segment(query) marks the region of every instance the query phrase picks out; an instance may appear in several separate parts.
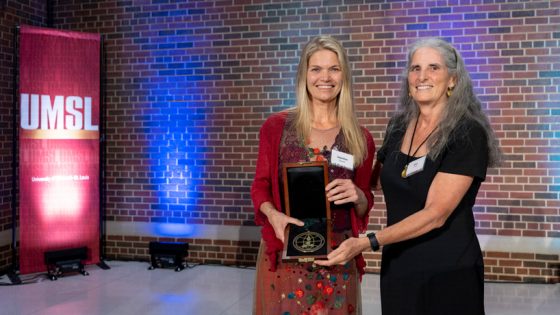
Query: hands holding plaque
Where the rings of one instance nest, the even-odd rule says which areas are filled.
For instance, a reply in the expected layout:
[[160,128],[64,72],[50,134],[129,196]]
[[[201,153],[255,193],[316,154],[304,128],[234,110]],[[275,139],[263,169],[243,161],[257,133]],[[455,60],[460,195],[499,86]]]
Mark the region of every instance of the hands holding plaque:
[[301,163],[287,163],[283,166],[284,200],[287,216],[297,219],[304,225],[288,225],[285,232],[283,258],[285,260],[311,260],[326,257],[330,251],[331,223],[330,205],[325,192],[325,188],[328,182],[328,165],[326,161],[316,161]]

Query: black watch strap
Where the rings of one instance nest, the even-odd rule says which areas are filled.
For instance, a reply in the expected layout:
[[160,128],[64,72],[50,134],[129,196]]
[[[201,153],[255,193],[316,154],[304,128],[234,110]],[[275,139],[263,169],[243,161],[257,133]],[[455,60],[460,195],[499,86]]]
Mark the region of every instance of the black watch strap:
[[370,242],[371,249],[374,251],[375,251],[379,250],[380,246],[378,241],[376,237],[376,234],[372,232],[373,233],[368,233],[367,236]]

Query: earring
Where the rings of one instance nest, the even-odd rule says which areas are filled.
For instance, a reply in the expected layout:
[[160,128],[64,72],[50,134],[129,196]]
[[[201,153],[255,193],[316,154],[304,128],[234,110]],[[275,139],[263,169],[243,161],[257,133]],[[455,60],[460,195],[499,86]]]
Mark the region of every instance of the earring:
[[448,87],[447,90],[446,94],[447,94],[448,97],[451,97],[452,93],[452,89],[453,91],[452,87]]

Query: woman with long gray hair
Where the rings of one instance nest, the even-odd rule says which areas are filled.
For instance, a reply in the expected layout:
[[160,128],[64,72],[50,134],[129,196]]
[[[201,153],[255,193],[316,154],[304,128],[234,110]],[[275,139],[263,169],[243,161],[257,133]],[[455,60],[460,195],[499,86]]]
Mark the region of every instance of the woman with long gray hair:
[[378,250],[382,245],[381,288],[381,301],[383,314],[455,314],[475,315],[484,314],[484,270],[482,252],[475,233],[473,207],[481,183],[485,180],[487,167],[496,166],[500,159],[498,143],[480,103],[474,93],[471,81],[461,56],[453,46],[441,39],[429,38],[414,43],[410,49],[401,89],[401,111],[394,116],[389,123],[382,148],[378,152],[377,159],[382,165],[380,180],[387,208],[387,227],[375,233],[368,233],[366,237],[348,239],[324,261],[315,262],[319,265],[342,264],[355,255],[365,250]]

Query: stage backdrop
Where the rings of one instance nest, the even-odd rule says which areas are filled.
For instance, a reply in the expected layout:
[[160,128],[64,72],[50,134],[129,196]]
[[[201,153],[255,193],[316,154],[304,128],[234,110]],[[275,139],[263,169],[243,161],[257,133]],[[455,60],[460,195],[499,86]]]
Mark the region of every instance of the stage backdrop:
[[88,246],[88,263],[99,262],[100,205],[99,182],[100,54],[101,35],[54,30],[21,25],[19,37],[19,106],[20,110],[19,139],[19,189],[20,247],[19,252],[20,272],[24,274],[45,271],[44,252]]

